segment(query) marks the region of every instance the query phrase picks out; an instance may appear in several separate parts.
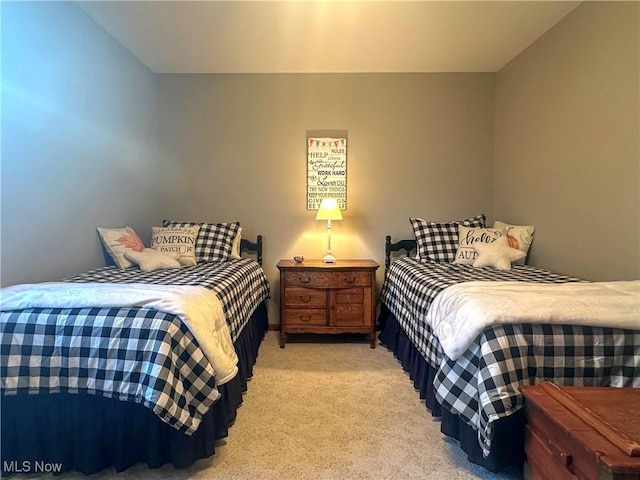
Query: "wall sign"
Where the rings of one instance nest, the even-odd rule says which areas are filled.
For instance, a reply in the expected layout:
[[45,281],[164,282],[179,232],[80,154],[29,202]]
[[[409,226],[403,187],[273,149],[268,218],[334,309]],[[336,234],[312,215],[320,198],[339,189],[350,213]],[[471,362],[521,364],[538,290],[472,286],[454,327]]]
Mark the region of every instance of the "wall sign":
[[347,138],[315,137],[308,137],[307,142],[307,210],[317,210],[323,198],[336,198],[341,210],[346,209],[346,190],[347,184],[346,180],[347,166]]

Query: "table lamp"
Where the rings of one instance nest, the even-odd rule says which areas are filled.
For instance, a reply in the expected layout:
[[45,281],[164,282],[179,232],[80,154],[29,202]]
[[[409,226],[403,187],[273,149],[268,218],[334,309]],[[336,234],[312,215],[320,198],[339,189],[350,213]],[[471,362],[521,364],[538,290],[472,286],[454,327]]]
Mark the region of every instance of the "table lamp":
[[327,220],[327,234],[328,238],[327,249],[327,254],[322,259],[323,263],[336,263],[336,258],[331,253],[331,220],[342,220],[342,215],[336,199],[334,198],[324,198],[322,200],[316,216],[316,220]]

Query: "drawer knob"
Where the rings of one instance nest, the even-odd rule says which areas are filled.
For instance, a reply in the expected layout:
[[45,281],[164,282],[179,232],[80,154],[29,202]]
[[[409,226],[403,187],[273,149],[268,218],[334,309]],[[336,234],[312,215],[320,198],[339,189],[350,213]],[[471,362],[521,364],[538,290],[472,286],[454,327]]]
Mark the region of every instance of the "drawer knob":
[[300,320],[303,322],[309,322],[311,319],[311,315],[299,315]]
[[304,303],[307,303],[311,301],[311,297],[309,296],[300,296],[300,301]]
[[560,462],[566,467],[570,466],[572,463],[572,455],[569,455],[563,452],[560,452],[559,455]]
[[345,277],[345,282],[349,284],[355,283],[356,279],[355,275],[354,277]]
[[572,455],[567,453],[562,450],[559,446],[552,442],[549,445],[550,449],[554,455],[564,467],[569,467],[573,462]]
[[311,278],[309,277],[300,277],[300,283],[306,284],[311,282]]

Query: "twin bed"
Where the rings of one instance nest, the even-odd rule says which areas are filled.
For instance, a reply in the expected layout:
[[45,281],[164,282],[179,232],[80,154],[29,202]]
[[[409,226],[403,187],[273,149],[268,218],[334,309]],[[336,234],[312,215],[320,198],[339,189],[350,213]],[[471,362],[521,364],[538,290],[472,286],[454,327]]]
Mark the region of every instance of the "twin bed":
[[[381,294],[380,330],[379,341],[393,352],[409,375],[431,414],[441,418],[441,429],[444,434],[459,440],[470,461],[496,472],[509,465],[522,463],[524,459],[524,425],[523,398],[518,385],[536,384],[549,379],[560,385],[590,386],[640,387],[640,282],[610,282],[605,285],[588,282],[521,263],[515,263],[507,270],[442,261],[420,258],[421,230],[413,228],[417,238],[393,243],[390,236],[386,236],[385,253],[386,274]],[[500,292],[488,303],[499,310],[495,322],[473,324],[477,317],[485,317],[483,301],[492,287]],[[572,315],[565,308],[567,299],[585,304]],[[502,289],[515,290],[525,289],[501,301]],[[594,309],[590,299],[602,296],[603,287],[605,301]],[[443,239],[439,237],[436,242],[441,248]]]
[[[55,284],[44,284],[32,292],[28,301],[40,306],[38,297],[49,295],[58,299],[65,297],[65,285],[74,292],[84,286],[111,299],[70,306],[55,304],[51,307],[10,308],[11,295],[3,295],[0,370],[2,382],[1,412],[2,428],[1,434],[3,475],[18,473],[23,466],[47,465],[59,472],[73,469],[88,475],[111,466],[120,472],[141,461],[155,468],[169,462],[180,468],[213,454],[216,441],[227,436],[228,429],[234,420],[268,325],[266,303],[270,288],[262,267],[262,236],[255,243],[242,238],[239,251],[253,252],[250,258],[230,258],[225,261],[207,261],[184,267],[145,271],[135,268],[102,267]],[[163,294],[168,289],[176,292],[172,306]],[[194,326],[199,322],[205,329],[198,331]],[[191,303],[201,296],[202,304]],[[212,323],[208,316],[220,317]],[[184,321],[191,314],[192,324]],[[193,323],[197,313],[203,317]]]

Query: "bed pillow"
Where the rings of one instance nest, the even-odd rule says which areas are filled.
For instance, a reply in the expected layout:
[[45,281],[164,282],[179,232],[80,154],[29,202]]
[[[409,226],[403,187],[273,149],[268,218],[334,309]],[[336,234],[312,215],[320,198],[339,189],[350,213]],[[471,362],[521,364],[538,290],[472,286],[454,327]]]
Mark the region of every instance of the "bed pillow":
[[509,245],[513,248],[517,248],[525,253],[525,257],[517,262],[514,263],[524,264],[527,255],[533,239],[533,235],[535,230],[535,226],[517,225],[512,225],[499,221],[495,221],[493,227],[496,228],[506,228],[509,242]]
[[453,263],[460,264],[472,265],[477,257],[477,253],[474,247],[476,243],[491,243],[502,236],[506,236],[507,232],[506,228],[499,229],[493,228],[470,227],[459,225],[458,229],[459,239],[458,247],[456,253]]
[[197,263],[213,261],[224,261],[231,258],[233,247],[233,242],[238,233],[240,226],[239,222],[225,223],[214,223],[178,222],[167,220],[163,220],[163,226],[178,226],[182,227],[195,226],[199,226],[199,231],[196,243],[195,255]]
[[478,255],[473,263],[473,267],[480,267],[491,266],[500,270],[510,270],[512,262],[516,262],[524,258],[526,254],[520,250],[509,246],[509,240],[505,234],[491,243],[474,243],[473,247]]
[[178,261],[181,265],[188,266],[196,265],[195,246],[199,230],[199,226],[185,226],[181,227],[175,226],[169,227],[152,227],[152,235],[151,248],[164,253],[179,253]]
[[131,227],[127,226],[123,228],[106,228],[98,227],[97,230],[101,240],[105,248],[110,255],[116,265],[121,269],[130,268],[133,264],[125,258],[125,252],[130,251],[141,252],[145,247],[142,241]]
[[175,252],[167,253],[151,248],[145,248],[142,252],[134,251],[129,251],[125,252],[125,258],[139,266],[141,270],[147,272],[161,269],[180,268],[181,264],[178,260],[180,254]]
[[458,242],[458,226],[461,225],[476,227],[485,227],[485,215],[481,214],[475,217],[461,221],[445,222],[428,222],[420,218],[414,217],[410,217],[410,222],[413,228],[416,239],[417,247],[417,257],[422,261],[446,262],[447,263],[453,262],[457,250]]
[[239,227],[236,235],[234,238],[232,245],[232,249],[231,258],[241,258],[241,248],[240,250],[241,245],[242,227]]

